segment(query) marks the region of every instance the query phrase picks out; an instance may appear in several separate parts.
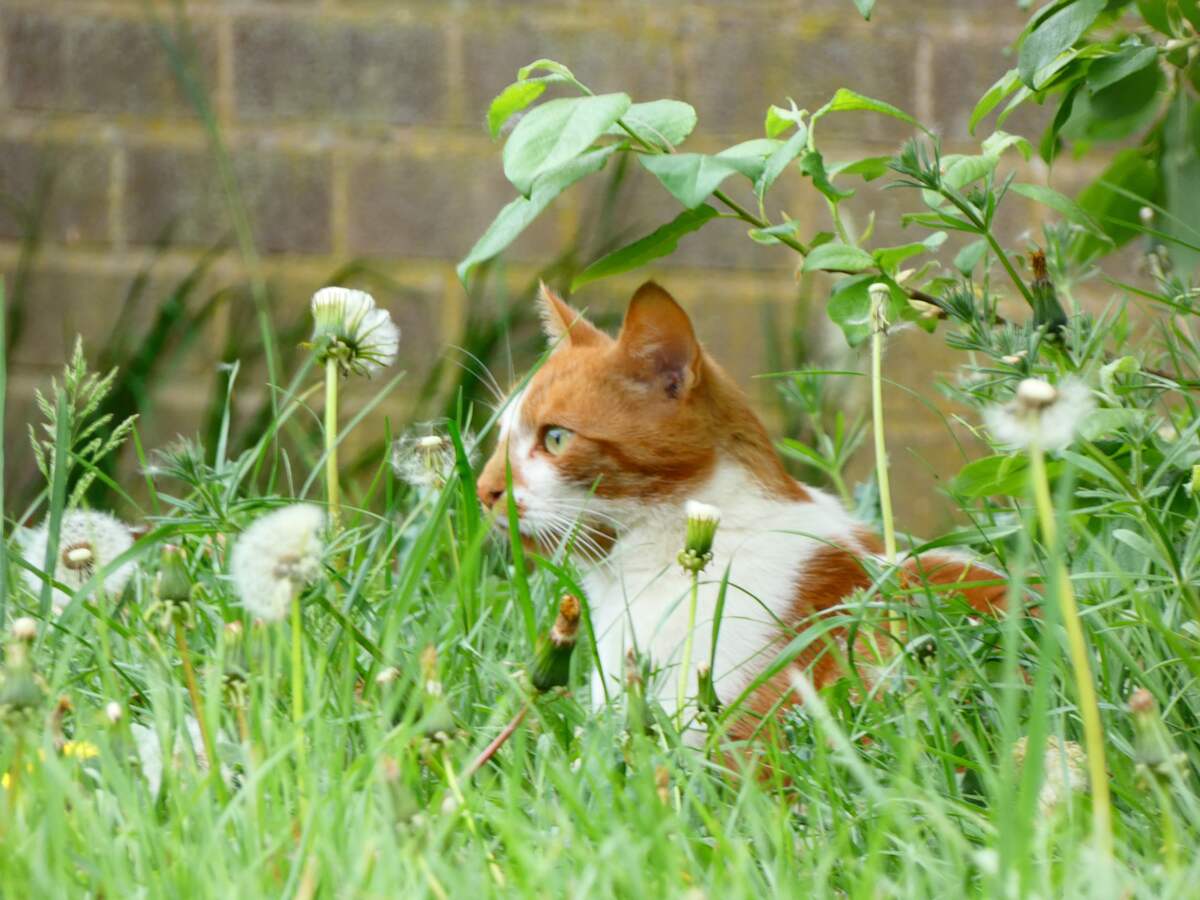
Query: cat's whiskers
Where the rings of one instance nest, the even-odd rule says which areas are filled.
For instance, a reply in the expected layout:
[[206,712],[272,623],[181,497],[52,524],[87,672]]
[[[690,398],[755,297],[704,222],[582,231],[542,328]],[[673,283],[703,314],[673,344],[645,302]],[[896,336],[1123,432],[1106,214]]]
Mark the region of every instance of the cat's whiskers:
[[460,345],[450,345],[448,349],[461,353],[478,366],[478,370],[469,366],[461,360],[451,359],[455,364],[478,379],[480,383],[486,387],[499,403],[503,403],[506,398],[497,379],[485,362],[475,354]]

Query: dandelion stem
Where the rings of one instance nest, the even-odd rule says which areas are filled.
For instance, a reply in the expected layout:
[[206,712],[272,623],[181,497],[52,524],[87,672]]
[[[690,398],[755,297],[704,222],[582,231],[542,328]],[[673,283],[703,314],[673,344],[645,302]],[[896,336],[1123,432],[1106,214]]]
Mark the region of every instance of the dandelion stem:
[[676,728],[681,731],[683,727],[684,708],[693,650],[694,634],[698,603],[699,572],[694,570],[692,574],[689,601],[688,620],[677,690],[676,721]]
[[220,762],[216,752],[216,746],[209,725],[193,667],[183,621],[177,617],[174,623],[175,643],[180,656],[186,683],[209,763],[209,770],[219,793],[221,793]]
[[325,441],[327,500],[331,526],[336,529],[339,523],[340,513],[340,496],[337,454],[338,424],[338,388],[339,374],[337,361],[332,355],[325,361]]
[[1035,441],[1029,448],[1032,481],[1040,528],[1047,552],[1052,562],[1059,604],[1067,636],[1080,713],[1083,723],[1093,801],[1092,807],[1094,837],[1098,847],[1106,858],[1112,856],[1111,807],[1100,712],[1091,673],[1086,643],[1069,574],[1061,556],[1044,455],[1040,446]]
[[[897,548],[884,427],[884,416],[882,390],[882,356],[886,325],[883,305],[891,295],[885,285],[883,291],[876,291],[872,284],[871,295],[871,314],[872,328],[871,351],[871,381],[874,451],[877,483],[879,492],[886,562],[890,566],[895,565],[897,558]],[[889,627],[893,634],[897,633],[900,622],[893,617],[889,617]]]
[[[304,715],[304,696],[302,629],[302,615],[299,601],[293,600],[291,607],[291,621],[292,643],[291,647],[292,717],[294,723],[299,727]],[[302,740],[300,753],[303,754],[303,743]]]

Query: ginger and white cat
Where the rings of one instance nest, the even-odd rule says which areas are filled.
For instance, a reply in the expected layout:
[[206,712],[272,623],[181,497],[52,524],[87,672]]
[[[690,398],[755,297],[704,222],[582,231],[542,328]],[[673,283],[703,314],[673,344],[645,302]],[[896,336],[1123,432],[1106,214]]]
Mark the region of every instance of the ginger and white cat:
[[[737,698],[794,635],[858,588],[872,584],[861,559],[879,554],[878,540],[830,495],[797,482],[787,473],[744,394],[698,342],[687,314],[661,287],[651,281],[634,293],[618,338],[609,337],[543,286],[539,299],[543,321],[555,350],[504,408],[497,448],[477,482],[481,502],[504,518],[506,459],[511,467],[513,497],[523,539],[547,552],[570,540],[581,568],[600,656],[593,682],[594,698],[619,693],[627,649],[646,655],[660,675],[650,687],[669,712],[675,707],[675,686],[687,630],[690,578],[676,561],[683,542],[686,501],[695,500],[717,507],[722,514],[711,563],[701,581],[691,665],[708,662],[721,579],[728,568],[728,586],[713,664],[713,682],[723,705]],[[993,571],[941,552],[905,561],[902,574],[927,584],[953,586],[978,610],[1001,606],[1006,591]],[[790,677],[794,672],[780,672],[752,692],[732,736],[750,736],[764,716],[795,701]],[[818,641],[795,661],[819,687],[838,676],[838,662]]]

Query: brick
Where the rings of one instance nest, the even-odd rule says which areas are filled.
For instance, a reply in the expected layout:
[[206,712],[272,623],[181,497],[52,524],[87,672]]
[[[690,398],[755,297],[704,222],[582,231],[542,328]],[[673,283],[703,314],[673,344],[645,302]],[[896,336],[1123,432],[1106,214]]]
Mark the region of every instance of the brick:
[[[464,256],[501,208],[518,195],[502,176],[499,154],[482,157],[450,151],[435,158],[412,156],[405,157],[370,155],[357,158],[350,167],[348,241],[352,253],[396,257],[432,257],[456,260]],[[561,205],[571,202],[569,194],[557,199],[505,254],[507,259],[552,260],[565,243],[553,225]]]
[[[129,149],[125,203],[127,238],[134,243],[154,243],[169,234],[172,245],[208,246],[233,235],[226,197],[210,154],[202,149],[150,146]],[[267,252],[324,253],[331,248],[331,162],[327,154],[239,147],[233,154],[234,168],[259,248]]]
[[[171,117],[192,117],[195,111],[179,87],[167,52],[151,24],[145,20],[72,13],[69,17],[25,11],[6,14],[3,20],[8,51],[7,74],[11,104],[16,108],[66,112],[125,114]],[[215,80],[215,39],[210,27],[190,22],[187,37],[196,52],[189,59],[201,85],[210,89]]]
[[66,96],[67,30],[65,20],[45,16],[32,11],[0,10],[0,26],[3,32],[0,42],[7,48],[5,79],[11,105],[18,107],[49,108]]
[[590,23],[588,27],[572,29],[546,26],[539,15],[527,14],[510,20],[491,21],[484,19],[467,23],[463,40],[464,71],[457,87],[465,98],[466,123],[481,127],[492,99],[516,78],[519,68],[539,58],[552,58],[566,65],[596,93],[624,91],[636,101],[676,96],[677,84],[670,33],[644,28],[637,19],[614,16]]
[[0,195],[5,201],[0,207],[0,238],[20,239],[37,232],[38,237],[69,245],[106,243],[109,239],[109,188],[112,151],[106,147],[32,141],[0,140]]
[[430,123],[444,107],[445,83],[443,38],[439,29],[423,25],[399,25],[387,20],[351,24],[308,19],[300,20],[244,16],[234,23],[234,76],[237,115],[248,120],[271,121],[320,117],[333,122],[395,124]]
[[[771,103],[783,104],[790,96],[801,109],[816,110],[840,87],[848,87],[911,112],[915,106],[914,73],[911,39],[872,32],[865,23],[801,30],[781,30],[776,19],[752,19],[744,25],[732,18],[718,18],[713,25],[685,27],[682,41],[688,66],[686,96],[697,108],[704,131],[745,138],[761,136],[766,109]],[[865,113],[843,113],[823,119],[819,130],[823,136],[852,135],[859,139],[897,141],[910,133],[911,127],[887,117]]]

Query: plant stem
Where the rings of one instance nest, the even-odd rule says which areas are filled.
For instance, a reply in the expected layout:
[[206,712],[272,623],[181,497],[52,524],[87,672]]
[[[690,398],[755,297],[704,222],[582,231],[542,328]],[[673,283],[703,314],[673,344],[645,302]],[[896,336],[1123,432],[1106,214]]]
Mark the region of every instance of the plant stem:
[[337,360],[331,356],[325,362],[325,426],[324,430],[325,440],[327,500],[331,526],[336,530],[340,515],[340,496],[337,454],[338,422],[338,384],[339,376]]
[[1098,847],[1106,858],[1112,857],[1111,805],[1100,713],[1091,673],[1086,643],[1069,575],[1058,546],[1057,533],[1044,456],[1041,447],[1034,443],[1029,448],[1032,480],[1040,528],[1045,545],[1053,566],[1059,604],[1067,636],[1080,713],[1083,723],[1093,801],[1092,807],[1094,838]]
[[516,731],[527,714],[531,705],[526,702],[499,734],[478,755],[463,772],[463,780],[469,780],[491,759]]
[[[871,344],[871,382],[874,452],[876,469],[876,478],[879,492],[886,562],[890,567],[897,563],[897,547],[884,426],[884,417],[882,387],[882,365],[883,345],[887,326],[883,301],[875,297],[874,285],[872,285],[871,310],[872,333]],[[897,618],[889,616],[889,631],[894,635],[899,635],[900,623]]]
[[303,718],[304,712],[304,695],[302,629],[302,614],[300,604],[297,600],[293,600],[291,611],[292,652],[291,669],[292,693],[292,715],[293,723],[299,726]]
[[698,592],[699,572],[693,571],[689,601],[688,622],[682,658],[677,691],[676,724],[678,730],[682,731],[684,707],[691,665],[695,625],[698,603]]
[[181,619],[177,617],[174,623],[175,643],[180,656],[184,672],[186,684],[200,731],[205,750],[209,763],[209,770],[220,794],[222,789],[219,759],[217,755],[215,742],[211,733],[192,663],[184,625]]

